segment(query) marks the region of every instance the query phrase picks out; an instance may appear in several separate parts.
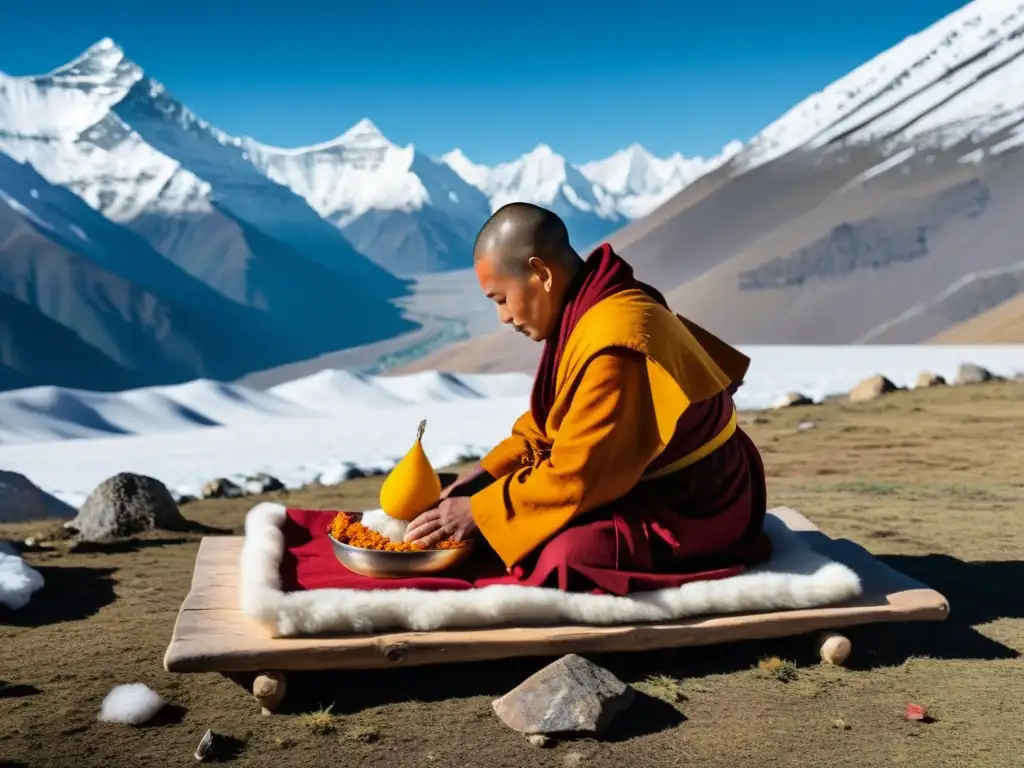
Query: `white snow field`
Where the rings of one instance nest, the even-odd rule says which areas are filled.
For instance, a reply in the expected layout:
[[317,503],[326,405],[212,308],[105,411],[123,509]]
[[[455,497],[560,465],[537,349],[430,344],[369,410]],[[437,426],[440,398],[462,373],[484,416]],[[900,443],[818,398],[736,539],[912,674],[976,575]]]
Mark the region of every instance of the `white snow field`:
[[[0,468],[23,474],[44,491],[75,507],[104,479],[122,470],[151,475],[178,493],[196,495],[207,479],[268,472],[293,489],[317,480],[337,483],[352,465],[365,470],[389,468],[411,447],[419,420],[428,422],[423,444],[430,460],[439,467],[466,455],[480,455],[506,436],[514,420],[528,408],[531,378],[524,374],[458,375],[430,372],[401,377],[372,377],[328,370],[260,392],[235,385],[205,381],[116,393],[85,392],[46,387],[0,393]],[[797,391],[814,398],[847,391],[862,379],[880,372],[900,386],[912,386],[918,372],[928,370],[952,380],[960,363],[973,362],[1007,378],[1024,369],[1024,345],[927,346],[743,347],[753,360],[746,381],[735,399],[741,409],[767,408],[786,392]]]

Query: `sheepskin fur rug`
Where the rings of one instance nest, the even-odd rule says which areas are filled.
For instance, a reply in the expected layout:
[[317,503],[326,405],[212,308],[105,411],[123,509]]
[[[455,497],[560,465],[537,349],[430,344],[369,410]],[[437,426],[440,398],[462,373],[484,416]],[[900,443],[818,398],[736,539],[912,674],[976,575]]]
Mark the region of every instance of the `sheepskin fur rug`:
[[852,569],[812,549],[800,534],[789,529],[781,519],[770,513],[765,527],[775,549],[769,563],[730,578],[689,583],[681,586],[622,597],[564,592],[556,589],[500,585],[462,591],[322,589],[287,593],[281,590],[280,565],[285,545],[281,528],[286,518],[286,507],[273,503],[261,503],[248,512],[240,568],[240,607],[247,616],[267,626],[278,637],[328,633],[361,634],[400,630],[425,631],[506,626],[533,626],[575,624],[610,626],[669,621],[704,615],[811,608],[847,601],[861,594],[861,581]]

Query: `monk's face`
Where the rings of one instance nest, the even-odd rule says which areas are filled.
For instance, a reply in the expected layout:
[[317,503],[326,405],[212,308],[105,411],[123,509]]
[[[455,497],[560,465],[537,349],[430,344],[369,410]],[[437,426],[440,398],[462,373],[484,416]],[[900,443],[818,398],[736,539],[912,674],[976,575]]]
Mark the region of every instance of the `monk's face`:
[[500,321],[533,340],[540,342],[550,337],[557,329],[560,301],[558,276],[539,259],[533,257],[524,273],[507,273],[497,268],[495,259],[485,256],[475,262],[475,270],[480,285],[485,295],[495,303]]

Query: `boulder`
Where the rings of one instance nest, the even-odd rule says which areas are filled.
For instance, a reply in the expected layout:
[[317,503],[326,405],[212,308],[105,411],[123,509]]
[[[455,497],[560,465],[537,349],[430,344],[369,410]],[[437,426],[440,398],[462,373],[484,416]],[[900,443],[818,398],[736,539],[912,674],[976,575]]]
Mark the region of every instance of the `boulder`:
[[79,541],[101,542],[124,537],[154,529],[180,531],[189,529],[189,523],[181,514],[169,491],[159,480],[146,476],[129,473],[120,473],[103,481],[87,498],[80,508],[77,516],[67,526],[75,531]]
[[284,484],[278,479],[266,473],[261,472],[246,478],[242,484],[242,488],[246,494],[257,495],[282,490],[284,489]]
[[925,388],[939,386],[943,386],[947,384],[945,378],[941,375],[925,371],[920,373],[917,378],[915,384],[915,388]]
[[232,481],[225,478],[216,478],[205,483],[199,496],[203,499],[238,498],[244,496],[244,492],[242,488]]
[[540,670],[504,696],[494,701],[492,707],[499,718],[511,729],[524,734],[565,734],[574,733],[597,735],[604,731],[616,716],[630,706],[634,697],[634,690],[607,670],[575,654],[569,654]]
[[898,390],[898,387],[892,382],[882,375],[875,375],[858,383],[849,394],[849,398],[850,402],[865,402],[876,399],[882,395]]
[[813,405],[814,400],[801,393],[795,392],[790,392],[776,399],[772,406],[775,409],[790,407]]
[[978,384],[988,382],[1000,378],[993,375],[990,371],[983,367],[972,363],[963,363],[958,368],[954,384],[961,385]]
[[77,510],[43,491],[22,474],[12,471],[0,470],[0,523],[8,523],[27,522],[51,518],[62,518],[69,519],[75,516]]

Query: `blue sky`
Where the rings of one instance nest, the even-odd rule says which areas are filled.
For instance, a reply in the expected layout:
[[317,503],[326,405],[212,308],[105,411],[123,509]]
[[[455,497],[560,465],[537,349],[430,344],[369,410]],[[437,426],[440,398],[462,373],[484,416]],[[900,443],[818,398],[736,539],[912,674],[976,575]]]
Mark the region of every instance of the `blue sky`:
[[175,0],[169,3],[2,0],[0,14],[0,70],[12,74],[40,73],[60,65],[103,36],[113,37],[138,64],[202,117],[230,133],[285,147],[327,141],[366,115],[395,143],[412,143],[433,156],[459,145],[476,162],[493,163],[514,158],[543,141],[576,163],[598,158],[637,141],[656,154],[711,155],[732,138],[746,139],[805,96],[963,4],[955,0],[863,0],[832,4],[807,0],[706,2],[531,2],[428,2],[345,0],[323,3],[208,0]]

